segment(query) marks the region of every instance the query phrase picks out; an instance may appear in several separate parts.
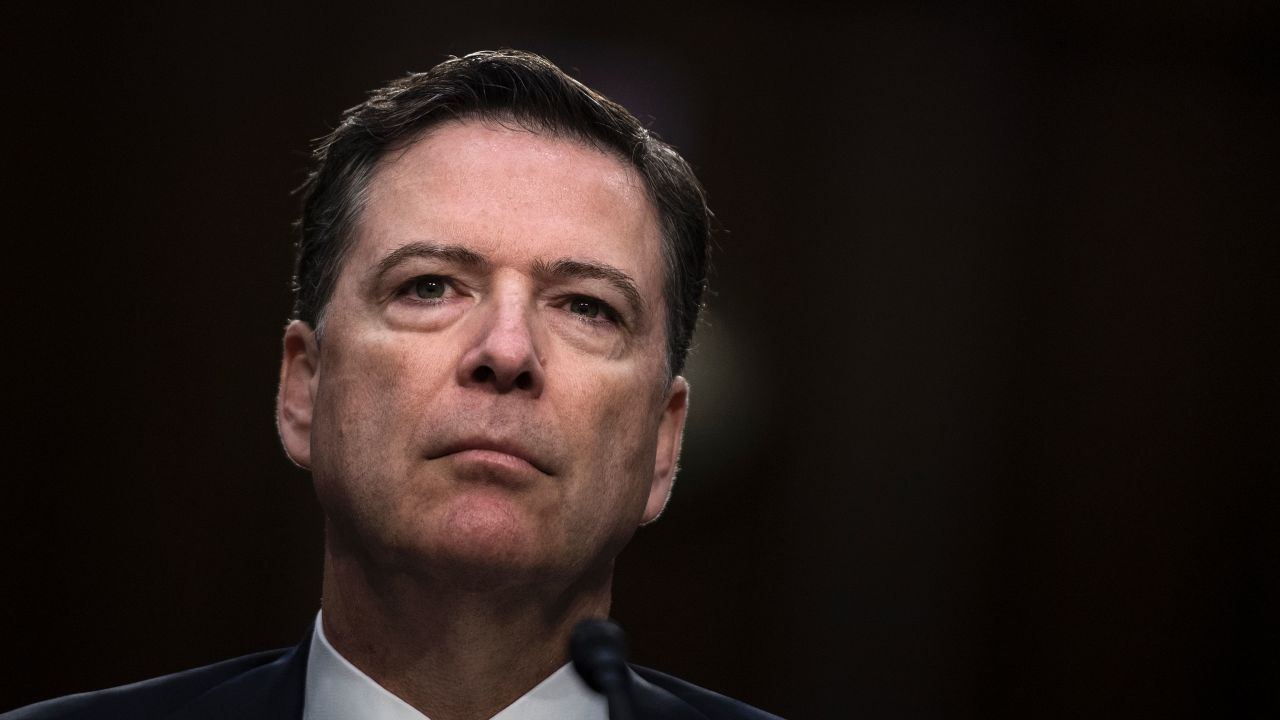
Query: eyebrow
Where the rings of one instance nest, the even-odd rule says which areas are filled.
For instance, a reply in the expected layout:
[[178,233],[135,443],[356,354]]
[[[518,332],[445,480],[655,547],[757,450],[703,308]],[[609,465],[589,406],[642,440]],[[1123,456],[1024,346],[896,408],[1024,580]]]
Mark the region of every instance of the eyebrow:
[[397,266],[411,258],[425,258],[442,260],[466,267],[483,267],[489,264],[487,259],[472,250],[456,245],[441,245],[422,242],[411,242],[394,250],[379,261],[371,274],[371,285],[375,287],[380,285],[385,275]]

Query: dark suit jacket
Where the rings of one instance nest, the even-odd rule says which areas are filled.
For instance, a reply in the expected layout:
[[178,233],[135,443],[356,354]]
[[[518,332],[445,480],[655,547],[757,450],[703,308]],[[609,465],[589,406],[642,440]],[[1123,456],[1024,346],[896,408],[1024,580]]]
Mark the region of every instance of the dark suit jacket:
[[[301,720],[307,659],[311,634],[297,647],[254,654],[183,672],[112,689],[74,695],[38,703],[0,715],[0,720]],[[632,682],[637,718],[684,720],[779,720],[775,716],[651,669],[633,666]]]

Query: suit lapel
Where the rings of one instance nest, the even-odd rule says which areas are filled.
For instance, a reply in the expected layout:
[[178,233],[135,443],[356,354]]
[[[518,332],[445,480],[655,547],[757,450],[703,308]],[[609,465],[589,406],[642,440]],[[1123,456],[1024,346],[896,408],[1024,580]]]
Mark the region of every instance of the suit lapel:
[[311,632],[310,628],[302,642],[271,663],[254,668],[214,687],[169,717],[169,720],[302,720],[307,658],[310,646]]
[[674,694],[650,682],[631,670],[632,692],[637,718],[659,720],[708,720],[705,715]]

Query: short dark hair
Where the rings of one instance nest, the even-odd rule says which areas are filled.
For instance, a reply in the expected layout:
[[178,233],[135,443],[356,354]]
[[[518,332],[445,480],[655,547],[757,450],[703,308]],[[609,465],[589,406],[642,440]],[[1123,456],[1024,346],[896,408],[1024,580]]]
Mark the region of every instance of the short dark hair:
[[664,291],[667,301],[667,366],[672,377],[683,370],[707,282],[708,257],[712,218],[703,189],[687,162],[669,145],[661,141],[624,108],[572,78],[540,55],[506,49],[478,52],[446,61],[425,72],[410,74],[372,92],[365,102],[345,111],[337,128],[317,142],[312,155],[313,167],[301,190],[303,197],[294,281],[294,316],[318,328],[366,199],[368,186],[381,158],[389,151],[407,147],[431,127],[446,121],[472,118],[514,122],[527,129],[570,138],[615,155],[634,166],[643,178],[660,218],[663,237]]

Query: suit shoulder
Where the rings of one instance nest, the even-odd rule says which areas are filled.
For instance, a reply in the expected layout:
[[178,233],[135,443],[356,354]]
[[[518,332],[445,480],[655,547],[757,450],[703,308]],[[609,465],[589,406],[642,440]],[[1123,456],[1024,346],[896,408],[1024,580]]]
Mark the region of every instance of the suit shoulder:
[[279,659],[288,650],[282,649],[252,654],[193,669],[108,689],[65,696],[40,702],[0,714],[0,720],[95,720],[99,718],[135,718],[139,720],[164,717],[216,686],[244,673]]
[[633,670],[643,679],[675,696],[706,716],[707,720],[782,720],[778,717],[736,700],[658,671],[638,666],[632,666]]

